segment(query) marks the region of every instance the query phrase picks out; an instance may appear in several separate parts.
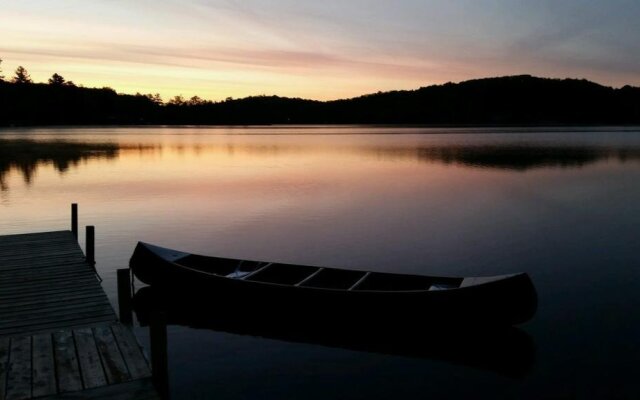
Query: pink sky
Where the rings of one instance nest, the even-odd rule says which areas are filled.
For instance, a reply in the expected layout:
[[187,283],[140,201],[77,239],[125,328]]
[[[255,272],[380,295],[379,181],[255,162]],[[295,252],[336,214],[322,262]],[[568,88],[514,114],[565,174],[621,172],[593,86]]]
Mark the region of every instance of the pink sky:
[[640,84],[639,3],[620,0],[608,2],[573,0],[563,2],[473,1],[402,0],[394,2],[364,0],[315,2],[286,0],[258,1],[207,0],[109,1],[62,0],[54,3],[42,0],[26,0],[4,4],[0,20],[0,54],[4,75],[9,76],[18,65],[24,65],[36,81],[45,81],[54,71],[84,86],[110,86],[122,93],[158,92],[166,99],[179,93],[187,97],[194,95],[213,100],[263,94],[322,99],[344,98],[382,90],[411,89],[432,84],[482,77],[527,73],[540,76],[585,78],[609,85]]

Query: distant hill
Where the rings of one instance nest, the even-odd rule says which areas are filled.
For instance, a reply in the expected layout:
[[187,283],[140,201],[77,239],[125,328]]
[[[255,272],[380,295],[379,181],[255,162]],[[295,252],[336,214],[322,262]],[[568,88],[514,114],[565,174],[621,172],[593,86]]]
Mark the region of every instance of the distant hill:
[[526,75],[471,80],[424,87],[417,90],[382,92],[349,99],[324,102],[274,96],[257,96],[216,102],[175,100],[170,104],[162,104],[147,96],[118,94],[110,88],[98,89],[46,84],[20,84],[0,82],[0,125],[155,124],[410,124],[441,125],[551,125],[582,124],[586,125],[609,124],[615,125],[640,124],[640,88],[628,86],[616,89],[585,80],[540,78]]

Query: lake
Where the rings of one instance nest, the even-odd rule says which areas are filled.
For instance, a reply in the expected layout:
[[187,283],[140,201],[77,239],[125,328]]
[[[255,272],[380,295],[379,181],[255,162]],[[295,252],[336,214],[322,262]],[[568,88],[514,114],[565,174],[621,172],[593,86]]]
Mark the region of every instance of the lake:
[[[116,269],[125,268],[138,240],[208,255],[396,272],[469,276],[528,271],[538,291],[539,307],[535,319],[519,327],[533,345],[533,357],[518,376],[469,362],[438,357],[365,351],[174,325],[168,327],[171,394],[177,399],[215,399],[530,398],[640,398],[637,376],[640,346],[640,128],[502,128],[496,129],[344,126],[222,127],[5,128],[0,130],[0,234],[69,229],[69,203],[80,203],[80,224],[96,226],[97,269],[112,303],[117,306]],[[138,326],[134,329],[141,343],[148,348],[148,329]]]

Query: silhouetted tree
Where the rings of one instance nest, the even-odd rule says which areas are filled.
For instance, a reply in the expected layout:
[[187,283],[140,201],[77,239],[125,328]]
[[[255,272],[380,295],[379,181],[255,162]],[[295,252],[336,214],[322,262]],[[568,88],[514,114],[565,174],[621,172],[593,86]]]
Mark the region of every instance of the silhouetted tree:
[[1,58],[0,60],[0,82],[3,82],[4,80],[4,75],[2,75],[2,70],[1,65],[3,60]]
[[56,73],[54,73],[50,79],[49,78],[48,82],[50,85],[54,85],[61,86],[65,84],[66,80],[60,75]]
[[15,76],[13,79],[13,83],[22,84],[28,84],[32,83],[32,79],[27,71],[23,66],[19,66],[16,70],[15,72]]
[[73,81],[66,81],[64,84],[65,86],[72,87],[77,87]]
[[196,95],[197,96],[193,96],[185,103],[190,106],[194,106],[206,104],[206,101]]
[[157,105],[162,105],[163,103],[162,97],[161,97],[159,93],[154,93],[156,94],[147,94],[146,97],[153,103]]
[[173,105],[180,106],[185,105],[185,101],[183,96],[181,95],[177,95],[173,97],[173,98],[169,100],[168,104]]

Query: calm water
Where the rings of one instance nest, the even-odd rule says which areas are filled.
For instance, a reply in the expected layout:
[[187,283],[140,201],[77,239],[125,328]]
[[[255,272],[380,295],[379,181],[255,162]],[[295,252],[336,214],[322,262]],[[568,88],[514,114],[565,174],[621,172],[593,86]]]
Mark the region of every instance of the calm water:
[[[117,304],[115,270],[125,267],[138,239],[198,253],[306,264],[319,264],[385,271],[450,275],[489,275],[521,271],[530,272],[539,293],[539,310],[534,320],[521,327],[535,343],[535,360],[524,377],[516,378],[487,369],[423,357],[388,355],[176,326],[169,326],[170,387],[175,398],[259,399],[486,398],[639,398],[638,369],[640,354],[640,131],[635,129],[571,129],[525,130],[388,128],[380,127],[155,128],[0,129],[0,234],[67,229],[70,202],[80,202],[81,223],[97,225],[97,266],[113,304]],[[141,343],[149,341],[146,328],[135,328]]]

